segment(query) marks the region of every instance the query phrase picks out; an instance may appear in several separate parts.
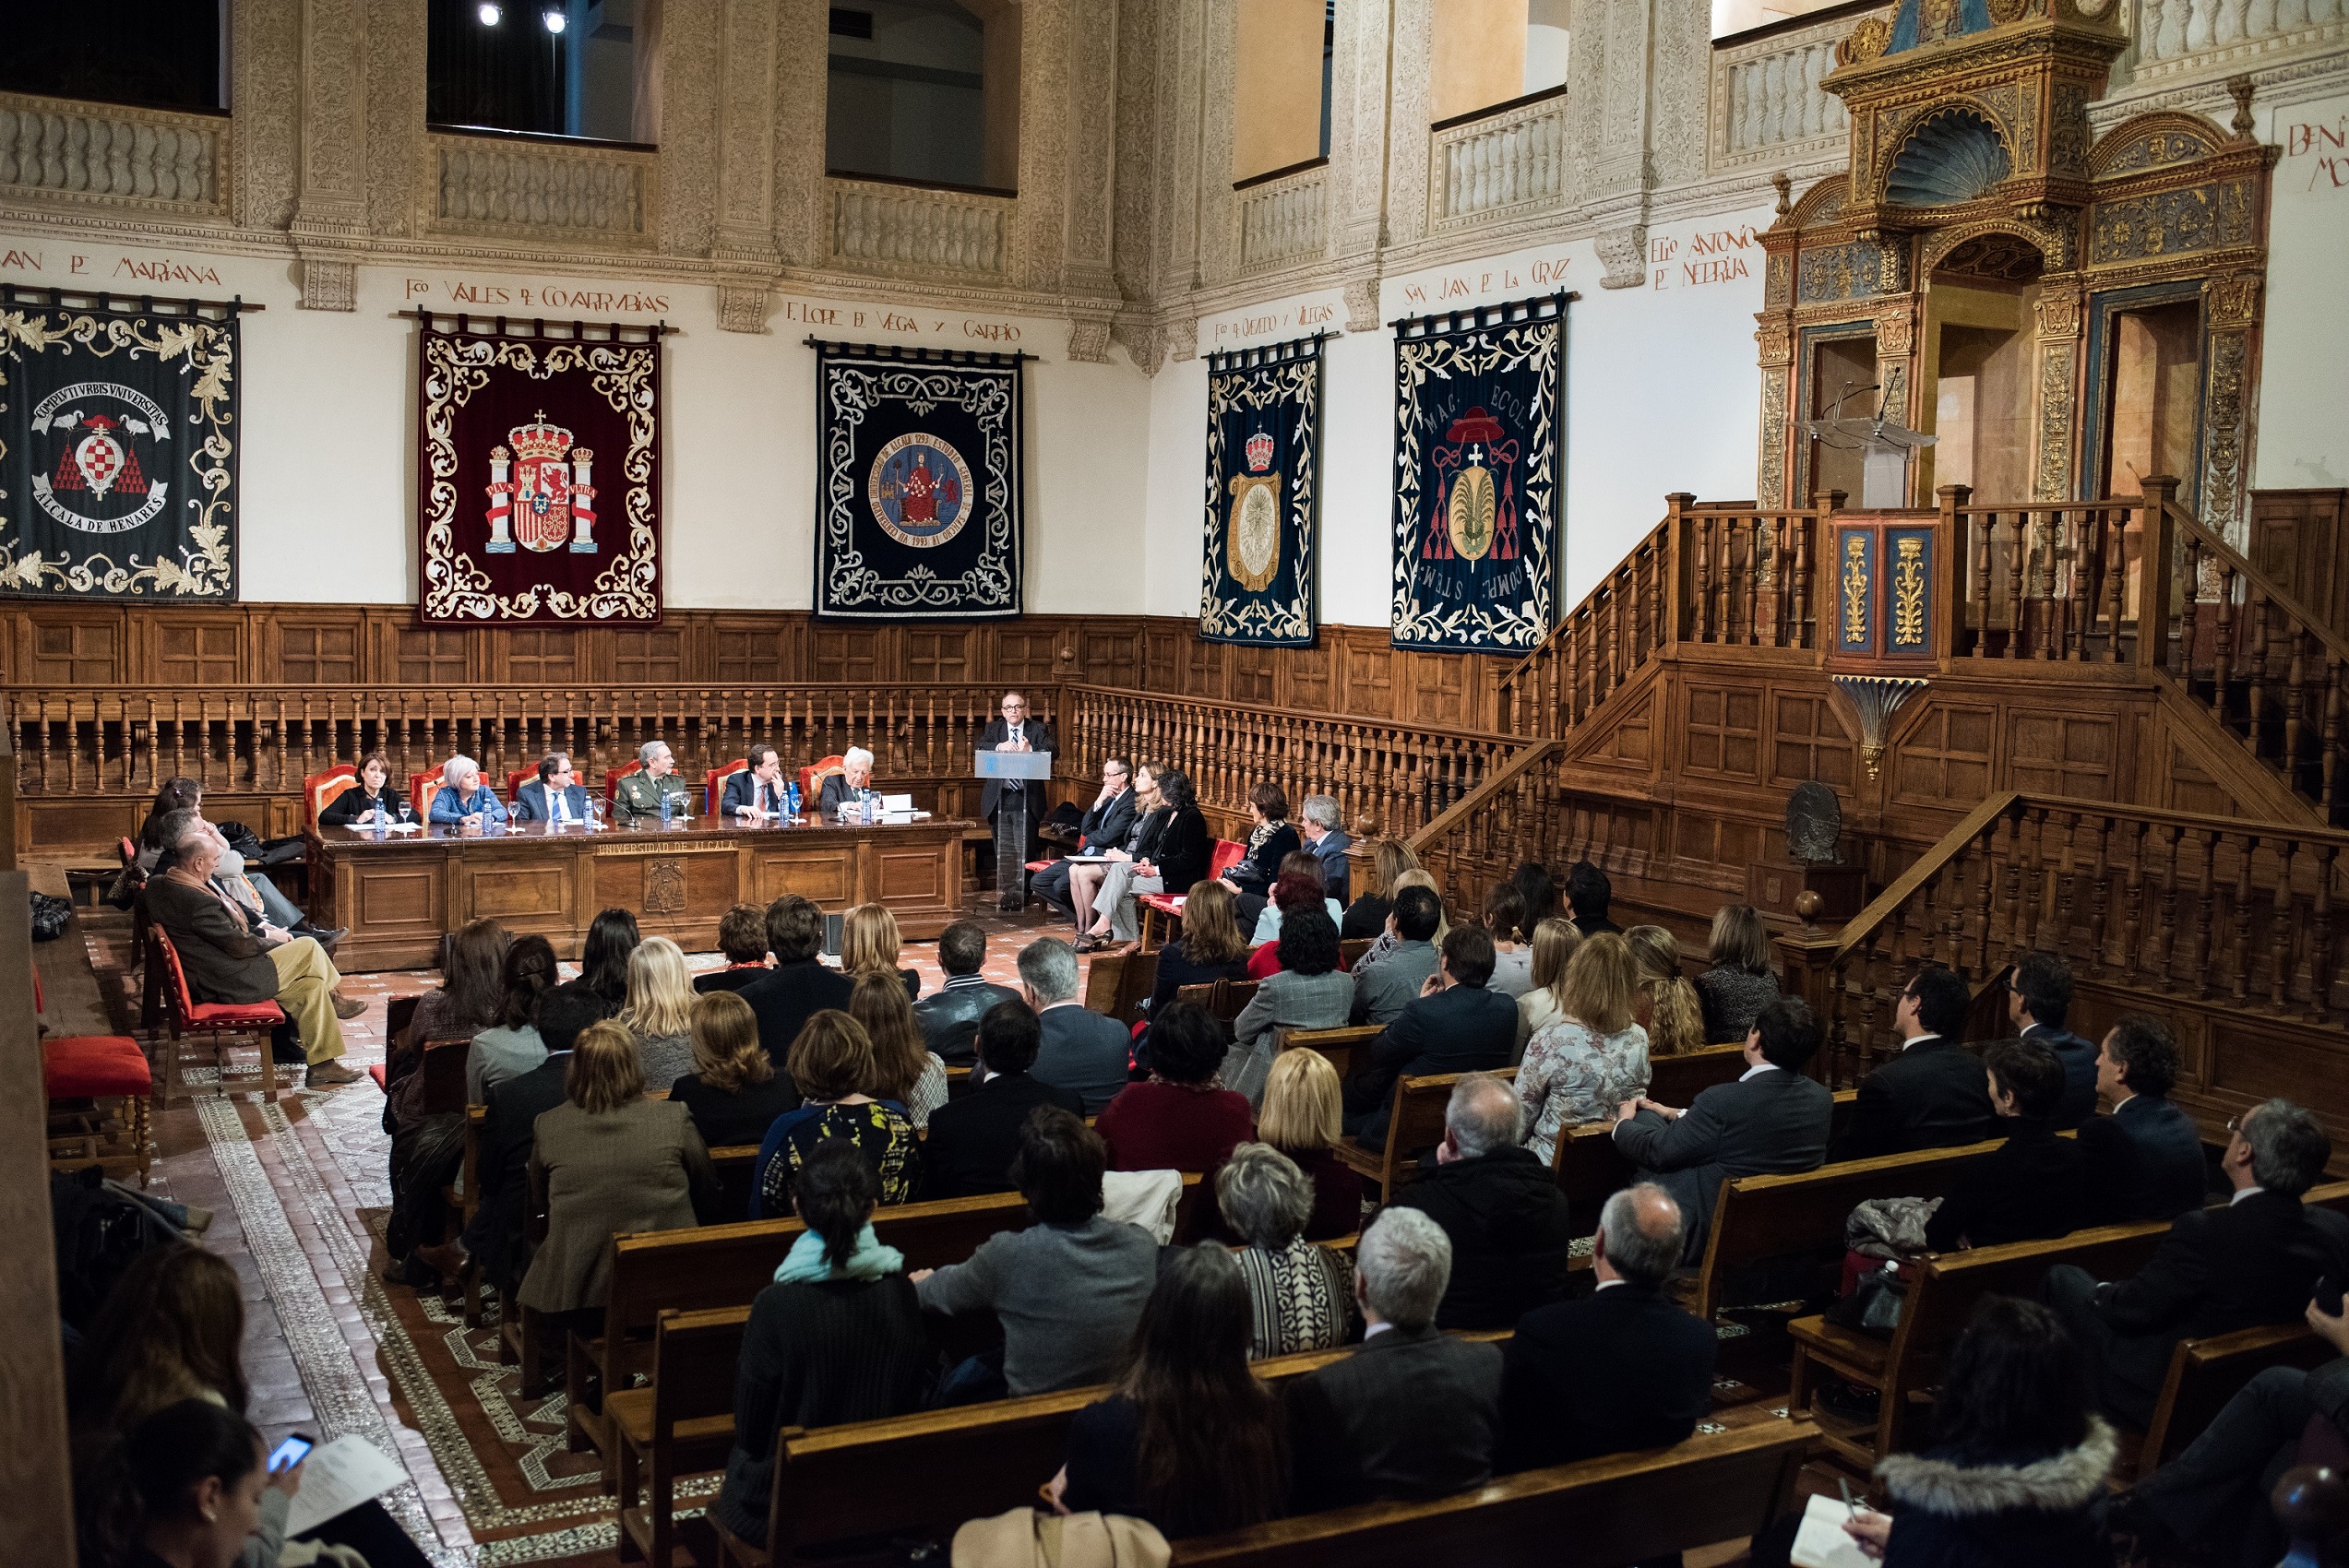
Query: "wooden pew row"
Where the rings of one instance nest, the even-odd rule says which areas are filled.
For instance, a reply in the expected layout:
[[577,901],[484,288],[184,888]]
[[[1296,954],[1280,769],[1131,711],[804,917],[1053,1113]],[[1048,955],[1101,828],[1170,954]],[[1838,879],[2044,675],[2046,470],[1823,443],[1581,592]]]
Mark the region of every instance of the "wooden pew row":
[[[1340,1159],[1368,1181],[1378,1184],[1382,1202],[1389,1200],[1398,1187],[1416,1178],[1418,1157],[1443,1141],[1445,1113],[1451,1092],[1464,1075],[1402,1075],[1397,1081],[1383,1149],[1375,1152],[1352,1138],[1342,1138],[1334,1149]],[[1494,1070],[1493,1075],[1513,1082],[1519,1069],[1511,1067]]]
[[1371,1045],[1384,1030],[1379,1026],[1350,1026],[1318,1029],[1285,1028],[1277,1032],[1278,1051],[1303,1049],[1316,1051],[1330,1062],[1341,1083],[1355,1071],[1369,1063]]

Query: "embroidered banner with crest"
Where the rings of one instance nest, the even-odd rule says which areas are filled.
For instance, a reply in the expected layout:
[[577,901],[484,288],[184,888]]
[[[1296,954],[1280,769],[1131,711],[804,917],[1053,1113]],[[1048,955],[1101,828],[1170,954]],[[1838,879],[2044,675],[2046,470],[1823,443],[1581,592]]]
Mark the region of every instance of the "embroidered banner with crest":
[[0,290],[0,593],[43,598],[234,601],[237,596],[239,306],[184,303],[69,306],[53,291]]
[[1260,646],[1312,646],[1317,633],[1314,556],[1318,515],[1318,468],[1323,338],[1312,338],[1210,356],[1209,386],[1206,517],[1200,635],[1206,640]]
[[495,331],[444,330],[420,313],[419,508],[420,623],[432,624],[612,622],[651,624],[660,619],[661,327],[498,320]]
[[1017,617],[1021,610],[1023,365],[1030,356],[810,340],[818,352],[819,464],[817,511],[816,613],[825,616],[875,620],[962,620]]
[[1398,431],[1391,642],[1400,648],[1522,654],[1540,644],[1554,622],[1566,305],[1573,295],[1560,294],[1399,322],[1396,350]]

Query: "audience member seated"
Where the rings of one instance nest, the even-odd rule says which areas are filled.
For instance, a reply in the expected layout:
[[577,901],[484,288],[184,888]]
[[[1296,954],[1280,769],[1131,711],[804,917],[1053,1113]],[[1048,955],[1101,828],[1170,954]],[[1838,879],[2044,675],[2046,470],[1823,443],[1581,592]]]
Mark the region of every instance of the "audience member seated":
[[1461,927],[1444,939],[1439,967],[1423,985],[1422,993],[1373,1041],[1370,1063],[1346,1082],[1346,1129],[1367,1147],[1383,1148],[1397,1081],[1401,1076],[1453,1074],[1506,1067],[1513,1045],[1516,1014],[1512,1000],[1485,988],[1492,968],[1492,940],[1481,927]]
[[2087,1224],[2095,1225],[2172,1219],[2204,1202],[2209,1174],[2195,1119],[2167,1099],[2179,1069],[2179,1051],[2166,1025],[2143,1014],[2124,1016],[2103,1039],[2097,1060],[2099,1093],[2113,1106],[2109,1115],[2088,1118],[2079,1128],[2078,1140],[2086,1168]]
[[78,1459],[73,1487],[79,1562],[89,1568],[228,1568],[233,1564],[269,1568],[283,1546],[283,1519],[297,1476],[274,1476],[266,1469],[267,1449],[259,1433],[241,1414],[209,1400],[193,1397],[161,1408],[121,1435],[108,1434]]
[[2075,1140],[2057,1137],[2054,1119],[2065,1095],[2065,1070],[2053,1052],[2038,1040],[1993,1041],[1982,1053],[1988,1092],[2007,1137],[1997,1149],[1964,1164],[1926,1226],[1926,1243],[1934,1253],[2064,1236],[2086,1224],[2084,1155]]
[[1321,863],[1307,851],[1298,851],[1285,858],[1280,873],[1250,933],[1251,956],[1248,978],[1260,979],[1279,968],[1277,945],[1284,919],[1294,909],[1319,909],[1329,916],[1333,931],[1343,914],[1337,902],[1326,895]]
[[1169,766],[1156,772],[1159,790],[1170,812],[1151,852],[1130,865],[1108,867],[1094,902],[1095,912],[1108,915],[1112,935],[1121,942],[1132,942],[1139,936],[1138,896],[1191,887],[1205,878],[1212,857],[1212,839],[1197,802],[1195,787],[1186,773]]
[[1237,900],[1235,911],[1238,925],[1245,932],[1253,930],[1284,857],[1299,850],[1303,840],[1286,819],[1289,808],[1285,793],[1278,783],[1264,780],[1252,787],[1247,802],[1252,822],[1242,859],[1228,869],[1221,878]]
[[1833,1158],[1840,1161],[1971,1144],[1995,1136],[1995,1122],[1978,1057],[1960,1041],[1971,1003],[1965,980],[1949,969],[1928,967],[1912,978],[1896,1004],[1893,1026],[1904,1043],[1901,1053],[1874,1068],[1860,1083],[1849,1125],[1836,1144]]
[[448,1278],[456,1278],[471,1256],[481,1256],[484,1277],[506,1297],[518,1290],[524,1268],[523,1241],[529,1190],[527,1169],[532,1154],[537,1118],[565,1103],[577,1037],[609,1016],[608,1004],[581,980],[553,986],[538,999],[532,1019],[548,1054],[538,1067],[488,1089],[476,1171],[481,1188],[474,1215],[458,1241],[418,1246],[413,1258]]
[[534,933],[513,938],[506,948],[502,964],[501,1000],[493,1022],[475,1034],[466,1065],[467,1101],[471,1105],[484,1105],[490,1087],[532,1070],[544,1061],[547,1050],[533,1021],[540,996],[560,982],[559,967],[551,943],[545,936]]
[[1163,890],[1165,884],[1156,873],[1153,858],[1176,811],[1162,789],[1164,767],[1147,762],[1137,764],[1133,771],[1135,815],[1123,839],[1103,849],[1104,862],[1073,865],[1069,871],[1069,899],[1080,934],[1077,945],[1079,952],[1089,952],[1111,942],[1131,942],[1137,938],[1134,896]]
[[1364,1178],[1338,1156],[1337,1146],[1342,1136],[1342,1087],[1334,1065],[1318,1051],[1298,1049],[1277,1056],[1268,1077],[1256,1136],[1294,1161],[1313,1184],[1313,1207],[1301,1233],[1307,1241],[1324,1241],[1353,1234],[1361,1228]]
[[2287,1100],[2271,1098],[2235,1119],[2221,1168],[2235,1194],[2226,1205],[2181,1214],[2152,1259],[2129,1279],[2100,1282],[2077,1265],[2055,1265],[2043,1281],[2042,1296],[2062,1319],[2086,1362],[2091,1393],[2099,1409],[2141,1430],[2147,1424],[2165,1377],[2173,1348],[2181,1338],[2201,1338],[2262,1324],[2298,1322],[2319,1278],[2349,1279],[2349,1219],[2302,1204],[2302,1195],[2321,1178],[2332,1147],[2316,1114]]
[[1375,939],[1385,931],[1393,896],[1404,873],[1421,870],[1417,855],[1400,838],[1381,837],[1371,851],[1376,889],[1362,891],[1348,904],[1341,926],[1341,940]]
[[1338,1347],[1352,1338],[1354,1319],[1351,1266],[1343,1256],[1304,1238],[1303,1229],[1312,1213],[1316,1193],[1310,1181],[1287,1156],[1262,1143],[1243,1143],[1215,1174],[1215,1195],[1223,1228],[1239,1241],[1238,1259],[1253,1308],[1248,1356],[1252,1360]]
[[338,1063],[344,1051],[335,994],[342,978],[317,941],[259,920],[211,884],[221,852],[215,837],[199,823],[190,823],[175,844],[177,855],[170,869],[147,880],[143,896],[149,918],[173,941],[190,992],[197,1001],[248,1004],[275,1000],[297,1030],[307,1068],[305,1086],[316,1090],[355,1082],[362,1076]]
[[913,1012],[929,1049],[948,1066],[969,1066],[973,1059],[973,1040],[982,1016],[1001,1002],[1020,1000],[1019,992],[985,980],[981,973],[985,958],[987,938],[984,928],[975,921],[965,920],[951,923],[939,937],[936,953],[945,978],[939,992],[913,1004]]
[[1127,1363],[1109,1396],[1079,1411],[1069,1424],[1067,1463],[1043,1490],[1056,1513],[1097,1512],[1145,1520],[1170,1540],[1240,1528],[1282,1515],[1289,1485],[1287,1437],[1282,1402],[1248,1369],[1250,1300],[1241,1269],[1225,1248],[1208,1241],[1173,1255],[1147,1298]]
[[1583,942],[1579,931],[1565,918],[1555,916],[1540,921],[1531,941],[1530,989],[1516,1000],[1519,1013],[1517,1039],[1511,1064],[1519,1064],[1534,1032],[1565,1020],[1565,979],[1569,964]]
[[[1450,930],[1449,920],[1442,910],[1440,888],[1432,875],[1424,870],[1414,869],[1403,873],[1389,889],[1390,898],[1399,902],[1403,892],[1413,887],[1425,888],[1437,897],[1438,926],[1428,940],[1439,949]],[[1364,965],[1382,962],[1401,947],[1405,940],[1398,930],[1390,909],[1385,927],[1374,939],[1371,945],[1353,968],[1358,973]]]
[[[806,1228],[753,1304],[741,1348],[733,1404],[735,1436],[714,1506],[719,1519],[741,1539],[762,1546],[767,1539],[776,1438],[781,1427],[815,1429],[909,1413],[920,1408],[933,1359],[915,1291],[904,1274],[902,1254],[879,1243],[870,1221],[877,1201],[877,1182],[858,1148],[841,1139],[817,1145],[793,1187],[793,1205]],[[751,1055],[764,1064],[753,1033],[747,1036]]]
[[736,993],[721,992],[698,997],[691,1007],[690,1023],[693,1070],[677,1077],[671,1086],[671,1102],[685,1105],[706,1146],[714,1148],[761,1145],[776,1119],[797,1108],[797,1098],[788,1081],[779,1078],[759,1040],[755,1014]]
[[928,1049],[903,987],[893,972],[869,969],[855,975],[849,1014],[864,1030],[873,1047],[875,1076],[868,1088],[876,1099],[901,1104],[914,1127],[925,1128],[932,1114],[948,1099],[948,1087],[945,1063]]
[[1708,968],[1696,980],[1706,1044],[1742,1042],[1762,1006],[1780,996],[1769,932],[1758,910],[1748,903],[1724,904],[1714,915],[1708,947]]
[[638,747],[639,770],[621,778],[614,788],[613,804],[614,821],[623,825],[659,821],[665,800],[672,819],[694,815],[699,803],[694,786],[674,772],[674,760],[670,746],[660,741],[649,741]]
[[846,1012],[827,1009],[811,1017],[790,1047],[787,1075],[802,1102],[771,1124],[761,1143],[750,1210],[752,1219],[785,1214],[790,1208],[792,1184],[817,1146],[830,1137],[854,1142],[876,1172],[880,1204],[892,1206],[915,1201],[921,1183],[922,1146],[901,1103],[875,1099],[864,1087],[876,1077],[872,1042],[862,1027]]
[[[1082,814],[1072,854],[1097,856],[1122,846],[1137,820],[1137,795],[1128,764],[1114,755],[1103,761],[1100,790]],[[1072,921],[1084,952],[1091,949],[1083,935],[1094,922],[1094,914],[1088,903],[1080,912],[1072,897],[1071,873],[1076,869],[1065,859],[1055,859],[1030,878],[1029,891]]]
[[[1279,969],[1258,982],[1257,990],[1234,1024],[1234,1045],[1222,1073],[1225,1085],[1245,1096],[1251,1108],[1261,1102],[1265,1076],[1280,1049],[1280,1031],[1286,1028],[1322,1029],[1346,1026],[1355,1000],[1353,980],[1340,968],[1340,943],[1335,923],[1319,909],[1308,904],[1296,911],[1273,946],[1281,954]],[[1154,1051],[1158,1029],[1155,1025],[1150,1037]]]
[[1683,1215],[1687,1238],[1684,1260],[1700,1256],[1721,1182],[1729,1178],[1815,1170],[1823,1162],[1829,1140],[1834,1098],[1826,1087],[1802,1074],[1819,1043],[1819,1028],[1808,1006],[1797,997],[1783,997],[1760,1011],[1745,1046],[1746,1070],[1736,1081],[1706,1087],[1682,1111],[1644,1099],[1621,1104],[1613,1135],[1619,1152],[1672,1197]]
[[1633,1016],[1645,1031],[1648,1055],[1652,1059],[1683,1054],[1705,1044],[1701,1005],[1697,991],[1682,970],[1677,940],[1666,928],[1654,925],[1638,925],[1622,932],[1637,968],[1639,981]]
[[547,1314],[601,1311],[608,1280],[612,1236],[695,1226],[698,1209],[712,1208],[719,1194],[716,1174],[686,1106],[647,1098],[638,1058],[629,1031],[614,1020],[589,1026],[577,1039],[566,1073],[566,1101],[539,1116],[530,1166],[534,1180],[543,1179],[548,1200],[548,1232],[531,1258],[518,1297],[523,1305]]
[[1493,1474],[1500,1433],[1501,1353],[1496,1346],[1447,1336],[1435,1325],[1452,1266],[1452,1245],[1441,1226],[1414,1207],[1389,1207],[1363,1232],[1357,1251],[1354,1290],[1365,1325],[1363,1347],[1353,1354],[1290,1381],[1286,1391],[1295,1476],[1292,1509],[1300,1515],[1382,1499],[1418,1502],[1481,1487]]
[[750,904],[733,905],[721,918],[717,935],[719,949],[728,961],[725,967],[696,975],[692,983],[697,993],[740,991],[769,973],[764,910]]
[[1603,870],[1586,859],[1569,866],[1565,887],[1565,912],[1585,937],[1602,933],[1621,933],[1622,929],[1608,918],[1611,897],[1611,882]]
[[630,1032],[649,1091],[666,1091],[676,1077],[692,1069],[691,1012],[695,995],[682,950],[667,937],[647,937],[629,956],[627,994],[617,1021]]
[[1079,1093],[1088,1115],[1099,1114],[1127,1084],[1132,1040],[1129,1032],[1112,1019],[1086,1009],[1078,998],[1079,970],[1071,944],[1055,938],[1040,938],[1024,947],[1017,959],[1026,1003],[1039,1016],[1043,1042],[1032,1072],[1041,1079]]
[[1030,1112],[1047,1104],[1081,1117],[1082,1100],[1075,1093],[1035,1078],[1030,1071],[1042,1042],[1041,1027],[1034,1014],[1015,998],[994,1005],[979,1021],[974,1042],[977,1053],[969,1091],[933,1112],[924,1149],[924,1200],[939,1200],[1014,1191],[1011,1170]]
[[215,825],[204,819],[201,811],[202,789],[195,781],[182,778],[165,781],[143,828],[136,862],[143,877],[166,873],[177,859],[177,844],[192,824],[214,838],[220,859],[210,880],[220,891],[242,907],[255,922],[276,925],[297,936],[314,936],[330,955],[346,930],[319,928],[258,869],[264,848],[249,830],[237,824]]
[[859,807],[873,795],[872,776],[876,759],[873,753],[864,747],[851,746],[842,755],[842,771],[825,778],[814,809],[818,820],[828,824],[841,822],[843,807]]
[[359,766],[357,785],[341,792],[318,814],[319,827],[382,826],[414,819],[414,811],[409,796],[393,783],[389,760],[379,753],[367,755]]
[[776,962],[769,974],[755,980],[739,992],[757,1015],[761,1040],[780,1073],[787,1070],[788,1054],[802,1028],[814,1014],[827,1009],[845,1011],[852,997],[853,980],[822,964],[818,957],[826,930],[823,913],[811,900],[787,893],[770,903],[766,911],[767,942]]
[[1446,1136],[1437,1150],[1437,1166],[1390,1197],[1389,1205],[1424,1210],[1442,1227],[1451,1242],[1450,1278],[1436,1320],[1449,1331],[1508,1327],[1532,1308],[1558,1299],[1565,1287],[1573,1234],[1568,1203],[1548,1169],[1520,1145],[1523,1110],[1508,1082],[1486,1073],[1470,1073],[1459,1080],[1446,1109]]
[[1210,985],[1220,980],[1239,980],[1244,976],[1249,954],[1235,921],[1234,895],[1219,881],[1198,880],[1191,884],[1186,899],[1181,937],[1161,947],[1153,989],[1145,1010],[1149,1016],[1160,1016],[1184,986]]
[[1306,849],[1319,859],[1325,869],[1324,882],[1330,896],[1341,907],[1333,914],[1333,921],[1341,921],[1350,897],[1352,867],[1348,853],[1354,840],[1340,827],[1341,809],[1336,799],[1324,793],[1306,796],[1300,805],[1298,827]]
[[498,1023],[506,1012],[505,962],[512,938],[495,920],[483,919],[468,922],[447,944],[442,984],[420,996],[405,1033],[388,1042],[386,1078],[388,1131],[414,1125],[423,1114],[423,1075],[418,1071],[428,1045],[471,1039]]
[[761,742],[750,746],[745,754],[744,770],[728,778],[718,807],[722,819],[753,821],[778,818],[789,812],[787,787],[779,754],[772,745]]
[[900,929],[894,915],[884,904],[871,903],[852,907],[843,917],[841,957],[842,973],[852,980],[869,971],[897,978],[910,1001],[919,995],[920,979],[917,969],[899,967],[902,945]]
[[483,780],[478,762],[460,754],[444,763],[442,786],[431,796],[428,815],[433,824],[476,830],[507,823],[509,819],[507,810]]
[[1506,1467],[1523,1470],[1621,1453],[1667,1447],[1686,1440],[1710,1410],[1718,1340],[1712,1327],[1664,1299],[1661,1288],[1681,1257],[1684,1229],[1678,1206],[1660,1186],[1645,1182],[1616,1191],[1604,1204],[1592,1245],[1593,1294],[1533,1309],[1521,1318],[1503,1349],[1502,1398]]
[[586,824],[591,820],[591,807],[587,789],[578,780],[569,754],[555,751],[543,757],[534,779],[524,781],[516,791],[511,812],[514,822],[543,821],[558,826]]
[[1354,1000],[1350,1020],[1356,1025],[1390,1026],[1422,995],[1442,959],[1437,945],[1445,921],[1439,897],[1429,886],[1402,887],[1395,895],[1386,926],[1396,944],[1381,956],[1374,949],[1355,964],[1353,973]]
[[[913,1274],[924,1309],[951,1315],[987,1311],[1000,1320],[1005,1338],[999,1360],[983,1354],[949,1372],[937,1402],[949,1405],[1110,1382],[1149,1299],[1157,1269],[1158,1246],[1149,1231],[1103,1217],[1102,1183],[1107,1158],[1105,1145],[1078,1116],[1046,1104],[1031,1111],[1011,1170],[1013,1184],[1026,1200],[1034,1224],[989,1238],[966,1263]],[[1245,1323],[1234,1335],[1233,1354],[1245,1357]]]
[[1638,974],[1631,950],[1622,936],[1605,933],[1580,942],[1565,971],[1561,1021],[1540,1029],[1528,1043],[1515,1085],[1529,1119],[1528,1146],[1535,1158],[1546,1167],[1556,1165],[1556,1144],[1569,1126],[1613,1119],[1621,1102],[1644,1098],[1651,1078],[1647,1033],[1632,1017]]
[[615,1013],[626,1001],[629,957],[642,939],[634,913],[625,909],[608,908],[597,913],[582,944],[579,979],[601,997]]
[[1521,897],[1512,883],[1496,883],[1487,887],[1479,921],[1493,939],[1496,954],[1495,970],[1488,988],[1510,997],[1512,1004],[1532,988],[1531,946]]
[[1109,1169],[1123,1171],[1167,1170],[1203,1172],[1213,1171],[1253,1130],[1252,1109],[1245,1097],[1218,1084],[1218,1067],[1226,1061],[1226,1038],[1221,1024],[1202,1007],[1176,1003],[1151,1028],[1148,1039],[1149,1078],[1125,1087],[1098,1116],[1095,1126],[1108,1147]]
[[2057,1130],[2077,1128],[2096,1111],[2098,1044],[2069,1031],[2066,1026],[2073,993],[2073,979],[2064,960],[2055,953],[2035,949],[2021,955],[2007,980],[2007,1013],[2020,1038],[2035,1040],[2048,1048],[2064,1068],[2067,1087],[2053,1123]]
[[1509,879],[1519,893],[1523,907],[1525,929],[1537,930],[1542,921],[1564,917],[1561,893],[1547,867],[1537,861],[1524,861],[1517,866]]

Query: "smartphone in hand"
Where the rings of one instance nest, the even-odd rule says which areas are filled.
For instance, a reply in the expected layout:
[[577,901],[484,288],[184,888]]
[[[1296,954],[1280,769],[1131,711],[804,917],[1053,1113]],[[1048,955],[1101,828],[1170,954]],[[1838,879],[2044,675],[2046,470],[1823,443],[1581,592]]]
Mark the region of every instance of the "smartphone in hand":
[[315,1440],[304,1434],[295,1433],[289,1436],[269,1455],[267,1463],[267,1471],[272,1475],[281,1474],[301,1463],[315,1447]]

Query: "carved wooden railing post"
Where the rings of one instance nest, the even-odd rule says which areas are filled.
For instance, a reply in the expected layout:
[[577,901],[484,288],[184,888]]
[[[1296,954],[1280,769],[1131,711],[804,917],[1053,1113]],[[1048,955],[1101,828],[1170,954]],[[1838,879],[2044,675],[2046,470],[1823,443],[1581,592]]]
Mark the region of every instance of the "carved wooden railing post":
[[[1972,487],[1953,483],[1938,488],[1940,542],[1937,554],[1935,592],[1940,605],[1936,618],[1939,630],[1939,646],[1933,650],[1936,659],[1946,661],[1956,655],[1962,642],[1966,581],[1971,552],[1968,546],[1967,521],[1962,510],[1971,502]],[[1981,606],[1985,622],[1976,637],[1987,635],[1987,605]]]
[[1692,525],[1686,512],[1697,500],[1692,493],[1671,493],[1666,495],[1667,622],[1661,631],[1660,641],[1667,646],[1692,639],[1692,576],[1696,553],[1691,545],[1690,531]]
[[[2170,475],[2147,476],[2140,482],[2141,558],[2137,618],[2136,661],[2141,669],[2166,668],[2171,617],[2177,608],[2178,586],[2174,577],[2173,558],[2178,543],[2174,514],[2177,480]],[[2178,672],[2182,680],[2191,676],[2194,648],[2183,647]],[[2184,586],[2184,600],[2190,603],[2198,597],[2199,585],[2188,580]]]

